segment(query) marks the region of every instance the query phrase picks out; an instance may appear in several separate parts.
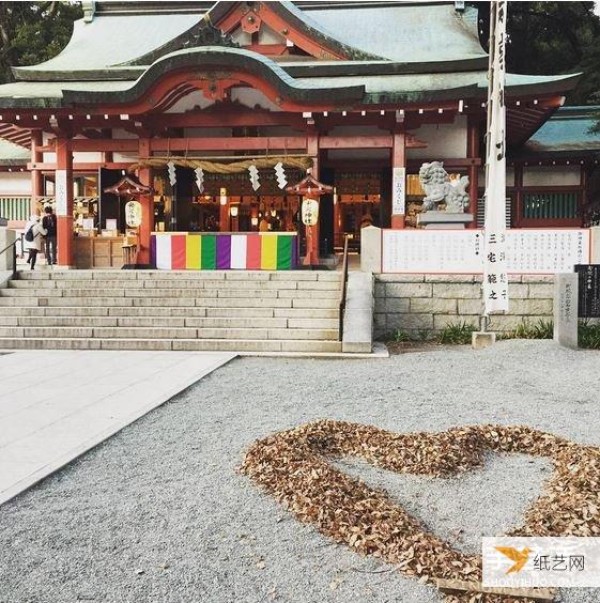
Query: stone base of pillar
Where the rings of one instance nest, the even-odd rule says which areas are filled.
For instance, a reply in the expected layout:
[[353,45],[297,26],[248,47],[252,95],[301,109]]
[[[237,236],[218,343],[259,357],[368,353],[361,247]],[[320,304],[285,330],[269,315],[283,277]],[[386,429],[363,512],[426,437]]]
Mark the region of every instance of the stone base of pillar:
[[424,227],[426,229],[464,229],[468,223],[472,223],[474,218],[473,214],[467,213],[453,213],[438,211],[428,211],[422,213],[417,216],[417,224]]

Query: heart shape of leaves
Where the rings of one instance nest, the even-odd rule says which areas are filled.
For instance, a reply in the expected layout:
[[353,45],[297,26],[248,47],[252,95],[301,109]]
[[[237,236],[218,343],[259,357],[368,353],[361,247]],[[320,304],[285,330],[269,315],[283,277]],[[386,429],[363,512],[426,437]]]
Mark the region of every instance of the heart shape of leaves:
[[[430,532],[404,509],[389,498],[386,492],[372,489],[359,479],[351,478],[328,463],[328,457],[356,456],[380,467],[397,472],[440,477],[450,477],[483,465],[485,453],[521,453],[550,458],[554,471],[540,496],[525,513],[523,524],[508,535],[513,536],[600,536],[600,448],[580,445],[560,437],[523,426],[472,426],[451,429],[445,432],[396,434],[371,426],[331,420],[322,420],[270,436],[254,443],[248,451],[241,468],[243,472],[290,510],[300,521],[316,526],[320,532],[364,555],[376,556],[395,566],[403,573],[427,581],[439,578],[481,581],[481,556],[463,554]],[[447,596],[449,601],[478,601],[490,603],[506,603],[518,600],[502,595],[476,595],[471,594]]]

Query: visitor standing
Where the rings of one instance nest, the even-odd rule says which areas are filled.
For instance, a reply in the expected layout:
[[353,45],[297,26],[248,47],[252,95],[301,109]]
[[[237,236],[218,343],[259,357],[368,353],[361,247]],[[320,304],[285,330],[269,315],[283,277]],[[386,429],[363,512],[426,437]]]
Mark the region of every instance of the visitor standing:
[[32,271],[34,269],[38,252],[42,250],[43,242],[43,236],[47,233],[44,228],[38,215],[32,215],[26,225],[25,228],[24,244],[25,248],[29,253],[27,261],[30,265]]
[[42,221],[42,227],[46,230],[45,247],[45,253],[47,264],[52,265],[57,263],[57,220],[55,215],[51,206],[47,206],[45,209],[45,215]]

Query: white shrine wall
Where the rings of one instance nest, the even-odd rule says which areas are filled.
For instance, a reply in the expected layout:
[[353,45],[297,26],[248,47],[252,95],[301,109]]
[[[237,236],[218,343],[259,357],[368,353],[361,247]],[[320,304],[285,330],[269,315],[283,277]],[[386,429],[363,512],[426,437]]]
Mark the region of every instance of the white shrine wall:
[[426,124],[416,129],[409,130],[413,134],[420,140],[427,143],[427,148],[409,149],[407,154],[409,159],[417,159],[440,160],[454,158],[462,158],[466,157],[467,149],[467,117],[461,115],[456,117],[455,121],[451,124]]
[[[523,187],[544,187],[549,186],[553,187],[570,186],[580,186],[580,179],[581,169],[579,165],[572,165],[568,166],[523,166]],[[511,187],[515,186],[515,172],[514,167],[507,167],[506,176],[507,187]],[[479,187],[483,189],[485,182],[485,167],[479,168]]]
[[0,196],[27,196],[31,195],[31,177],[29,171],[17,172],[2,172],[0,176]]
[[528,187],[547,186],[580,186],[580,166],[575,165],[571,166],[524,166],[523,171],[523,186]]

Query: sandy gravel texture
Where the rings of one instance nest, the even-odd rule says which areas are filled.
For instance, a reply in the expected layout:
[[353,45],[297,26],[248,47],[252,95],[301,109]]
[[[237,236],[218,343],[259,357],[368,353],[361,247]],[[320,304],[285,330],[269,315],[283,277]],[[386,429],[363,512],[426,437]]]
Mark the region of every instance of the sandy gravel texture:
[[[372,602],[433,603],[443,601],[436,588],[418,584],[375,559],[364,559],[294,520],[287,512],[236,471],[249,444],[265,435],[325,417],[369,424],[393,431],[441,431],[453,426],[481,423],[525,424],[587,444],[598,445],[600,352],[566,351],[547,341],[505,341],[478,353],[467,347],[393,356],[388,359],[346,360],[238,358],[30,491],[0,508],[0,603],[68,603],[76,601],[150,603],[238,603],[272,601],[296,603]],[[446,480],[400,476],[344,459],[339,466],[375,486],[385,488],[440,536],[454,539],[460,550],[473,551],[480,536],[496,535],[518,523],[520,512],[533,500],[551,469],[542,458],[492,456],[486,467],[461,478]],[[566,603],[594,603],[600,600],[600,589],[572,589],[561,594]],[[495,498],[493,516],[488,508]]]

